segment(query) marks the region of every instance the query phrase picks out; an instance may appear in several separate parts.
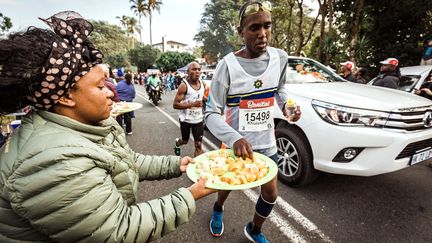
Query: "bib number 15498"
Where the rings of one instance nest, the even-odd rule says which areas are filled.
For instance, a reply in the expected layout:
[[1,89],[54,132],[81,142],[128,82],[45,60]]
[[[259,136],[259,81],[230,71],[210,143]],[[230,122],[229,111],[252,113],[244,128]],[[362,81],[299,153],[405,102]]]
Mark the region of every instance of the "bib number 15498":
[[265,99],[247,100],[241,100],[239,107],[239,131],[261,131],[268,130],[273,128],[273,116],[272,111],[273,113],[274,97]]
[[261,112],[251,113],[247,113],[245,114],[247,122],[248,121],[252,121],[250,122],[259,121],[264,121],[269,119],[270,117],[270,111],[263,111]]

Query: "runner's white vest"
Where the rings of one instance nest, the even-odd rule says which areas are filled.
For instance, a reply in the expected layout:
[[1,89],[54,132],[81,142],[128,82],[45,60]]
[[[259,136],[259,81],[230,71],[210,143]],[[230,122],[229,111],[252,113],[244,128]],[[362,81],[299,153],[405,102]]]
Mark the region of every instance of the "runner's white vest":
[[[181,122],[185,122],[193,124],[195,124],[203,121],[203,116],[202,107],[192,107],[194,108],[179,110],[179,118]],[[204,96],[205,90],[204,83],[200,80],[199,79],[200,87],[197,91],[191,86],[187,80],[182,81],[185,83],[187,87],[187,91],[183,100],[183,101],[180,102],[183,103],[193,102],[197,100],[202,100]]]
[[275,141],[273,115],[273,107],[275,102],[274,95],[278,88],[280,77],[280,58],[276,49],[267,46],[267,49],[270,59],[266,70],[260,76],[251,76],[242,68],[234,54],[230,53],[224,57],[228,67],[230,78],[230,86],[228,92],[225,113],[226,117],[226,121],[230,126],[241,134],[252,146],[254,150],[261,149],[266,149],[276,146]]

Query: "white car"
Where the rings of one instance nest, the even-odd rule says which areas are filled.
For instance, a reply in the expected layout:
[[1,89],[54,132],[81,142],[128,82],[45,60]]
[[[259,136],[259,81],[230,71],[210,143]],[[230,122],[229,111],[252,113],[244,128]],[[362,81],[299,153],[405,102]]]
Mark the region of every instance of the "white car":
[[275,109],[276,135],[279,159],[278,163],[280,180],[291,186],[300,186],[313,182],[318,175],[318,171],[338,174],[362,176],[371,176],[396,171],[432,158],[432,104],[429,100],[403,91],[348,82],[323,65],[311,59],[298,57],[290,57],[286,88],[291,96],[301,108],[302,114],[301,119],[294,124],[289,124],[279,109]]
[[414,89],[419,89],[421,86],[430,75],[432,72],[432,65],[424,65],[420,66],[414,66],[404,67],[400,68],[401,76],[401,81],[399,87],[399,89],[407,92],[414,93]]

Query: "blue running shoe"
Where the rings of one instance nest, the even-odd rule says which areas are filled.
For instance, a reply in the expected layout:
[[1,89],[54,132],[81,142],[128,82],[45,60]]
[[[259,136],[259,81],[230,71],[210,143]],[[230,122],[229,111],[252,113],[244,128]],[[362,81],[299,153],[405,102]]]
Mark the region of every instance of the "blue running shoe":
[[210,230],[211,234],[215,237],[219,237],[222,236],[224,229],[224,225],[222,220],[223,218],[223,210],[222,212],[218,212],[213,209],[212,216],[210,222]]
[[244,231],[244,233],[247,238],[252,242],[259,243],[269,243],[265,236],[261,231],[255,234],[252,234],[252,226],[253,226],[252,222],[250,222],[245,226]]

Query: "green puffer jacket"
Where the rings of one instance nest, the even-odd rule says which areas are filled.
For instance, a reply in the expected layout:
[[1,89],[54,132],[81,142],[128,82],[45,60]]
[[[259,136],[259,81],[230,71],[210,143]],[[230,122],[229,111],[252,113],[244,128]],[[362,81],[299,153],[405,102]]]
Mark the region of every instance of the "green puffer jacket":
[[137,203],[139,181],[146,180],[167,179],[180,176],[179,157],[171,156],[146,156],[133,152],[129,147],[121,127],[111,118],[102,122],[100,126],[90,126],[51,112],[39,111],[34,112],[23,119],[21,127],[0,150],[0,242],[21,242],[25,241],[48,242],[56,241],[65,242],[143,242],[154,240],[174,230],[180,225],[188,221],[195,211],[195,202],[190,192],[186,188],[181,188],[172,193],[161,198],[142,203]]

